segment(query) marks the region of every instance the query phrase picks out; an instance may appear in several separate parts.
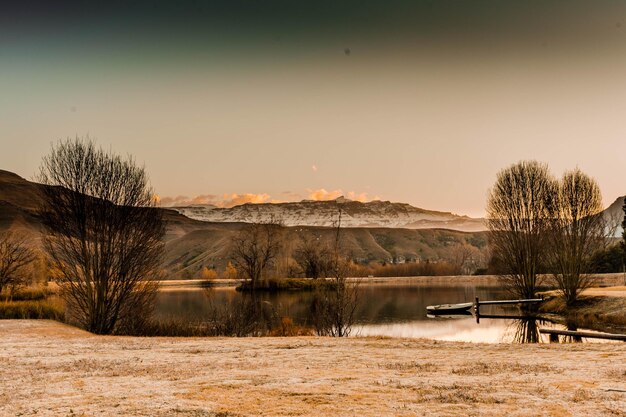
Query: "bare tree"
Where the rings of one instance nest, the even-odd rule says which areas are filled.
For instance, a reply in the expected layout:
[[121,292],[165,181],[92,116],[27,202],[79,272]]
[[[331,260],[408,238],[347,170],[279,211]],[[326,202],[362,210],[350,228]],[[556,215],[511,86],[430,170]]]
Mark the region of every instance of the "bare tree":
[[49,186],[43,188],[43,202],[40,212],[48,231],[45,241],[45,247],[53,267],[57,270],[61,294],[66,301],[69,315],[87,330],[99,334],[107,334],[139,326],[148,318],[151,312],[158,283],[160,262],[163,250],[162,238],[164,229],[161,213],[155,206],[155,199],[144,168],[136,165],[132,157],[124,158],[96,147],[90,138],[58,141],[42,162],[37,180]]
[[342,213],[341,206],[338,206],[338,219],[335,226],[335,236],[333,248],[330,257],[331,280],[332,284],[329,288],[325,287],[319,288],[312,306],[314,324],[317,334],[322,336],[345,337],[349,336],[355,322],[355,314],[358,303],[358,282],[348,283],[347,276],[349,269],[349,261],[341,253],[341,221]]
[[551,196],[555,193],[555,182],[548,170],[547,165],[534,161],[522,161],[507,168],[498,173],[496,182],[489,195],[487,206],[487,222],[489,230],[489,241],[494,263],[503,271],[500,275],[506,287],[515,295],[521,298],[534,298],[540,281],[538,275],[544,264],[550,213],[549,208]]
[[233,244],[232,261],[237,270],[243,273],[250,283],[250,288],[254,292],[258,284],[261,280],[265,271],[277,257],[281,247],[281,239],[282,225],[277,219],[272,219],[265,223],[253,223],[245,225],[241,231],[234,237]]
[[600,189],[595,180],[578,169],[565,173],[559,184],[550,208],[551,212],[550,248],[547,252],[554,283],[559,289],[568,305],[574,304],[581,292],[593,283],[593,277],[589,272],[592,255],[603,247],[605,241],[606,223],[602,215],[603,207]]
[[622,239],[621,243],[623,251],[624,251],[625,258],[626,260],[626,198],[625,196],[622,209],[624,213],[624,215],[623,220],[621,224],[622,228]]
[[624,285],[626,285],[626,197],[624,197],[624,205],[622,206],[622,210],[624,213],[624,219],[622,222],[622,241],[620,242],[620,246],[622,249],[622,272],[624,275]]
[[472,245],[465,243],[461,243],[452,249],[451,253],[452,257],[452,264],[455,270],[455,273],[460,275],[462,274],[467,275],[472,273],[477,268],[481,255],[480,250]]
[[34,253],[27,243],[26,236],[17,235],[11,232],[5,232],[0,235],[0,293],[9,287],[11,293],[16,289],[26,284],[30,273],[29,267],[35,259]]
[[327,276],[330,268],[331,251],[327,244],[321,240],[321,236],[311,233],[301,236],[300,242],[294,253],[294,258],[300,267],[305,277],[315,279]]

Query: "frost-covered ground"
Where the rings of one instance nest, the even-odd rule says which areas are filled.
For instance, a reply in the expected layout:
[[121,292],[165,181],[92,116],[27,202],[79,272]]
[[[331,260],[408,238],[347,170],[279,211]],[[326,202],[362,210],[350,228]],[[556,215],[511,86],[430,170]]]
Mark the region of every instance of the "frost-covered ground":
[[494,415],[626,415],[626,373],[626,344],[510,345],[487,345],[400,339],[353,338],[345,339],[315,338],[144,338],[95,336],[51,321],[0,321],[0,415],[136,415],[155,416],[184,415],[196,416],[281,415],[335,416]]

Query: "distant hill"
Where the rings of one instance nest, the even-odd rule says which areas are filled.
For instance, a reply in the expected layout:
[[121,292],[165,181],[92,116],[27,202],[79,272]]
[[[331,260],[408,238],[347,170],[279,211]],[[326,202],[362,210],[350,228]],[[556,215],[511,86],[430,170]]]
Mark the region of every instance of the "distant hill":
[[[427,260],[453,259],[458,255],[456,251],[465,244],[483,252],[486,245],[486,236],[484,232],[472,233],[442,229],[418,229],[377,227],[373,222],[366,227],[348,227],[349,219],[362,219],[360,212],[381,212],[386,209],[398,218],[408,218],[419,212],[423,221],[433,221],[441,225],[446,224],[444,219],[457,220],[464,217],[418,209],[407,205],[384,202],[362,203],[344,201],[344,215],[342,222],[342,244],[348,254],[355,260],[361,262],[387,262],[409,260]],[[191,219],[172,209],[162,209],[167,225],[163,266],[170,278],[193,277],[204,267],[223,269],[230,259],[232,237],[246,224],[242,222],[210,222]],[[41,192],[43,185],[32,182],[10,172],[0,170],[0,230],[10,229],[29,235],[34,246],[40,246],[43,229],[36,212],[41,203]],[[304,234],[313,233],[321,239],[331,241],[334,233],[332,228],[321,226],[285,226],[285,238],[287,250],[294,249]],[[312,213],[318,208],[329,216],[336,215],[336,201],[326,202],[305,202],[306,211]],[[254,207],[246,204],[245,211],[254,212]],[[255,217],[248,217],[249,221],[260,220]],[[291,210],[300,203],[292,203]],[[320,222],[324,216],[319,215]]]
[[[486,231],[475,231],[467,232],[445,228],[419,228],[415,224],[426,224],[443,226],[463,223],[479,225],[480,220],[452,214],[425,210],[405,204],[382,202],[363,203],[340,200],[320,202],[286,203],[281,205],[263,205],[259,207],[249,204],[235,208],[229,213],[258,213],[232,221],[202,221],[189,218],[180,213],[181,209],[162,209],[167,226],[163,267],[169,278],[187,278],[195,276],[205,267],[224,269],[230,258],[232,237],[246,224],[242,221],[256,221],[264,219],[268,211],[277,209],[294,215],[287,219],[284,234],[287,252],[293,251],[303,235],[313,234],[323,240],[332,241],[334,231],[326,221],[332,222],[336,217],[338,202],[342,205],[344,214],[342,220],[342,247],[351,258],[359,262],[401,262],[405,260],[447,260],[453,262],[462,256],[461,252],[469,248],[473,256],[480,257],[479,263],[485,263],[487,239]],[[41,204],[40,190],[45,186],[27,180],[10,172],[0,170],[0,230],[12,229],[30,235],[33,246],[41,246],[41,234],[45,232],[36,214],[37,207]],[[294,225],[302,218],[316,219],[321,223],[307,226]],[[611,213],[621,211],[621,198],[605,211]],[[384,219],[386,225],[405,224],[413,227],[380,227]],[[213,209],[224,217],[230,212],[225,209]],[[352,227],[353,224],[363,224],[364,219],[370,219],[364,226]]]
[[[486,232],[464,232],[441,229],[358,228],[357,228],[341,228],[341,248],[355,261],[361,263],[378,262],[431,261],[446,260],[454,262],[460,255],[459,248],[472,247],[472,256],[478,255],[480,265],[485,263],[487,239]],[[166,245],[165,268],[180,277],[191,277],[206,266],[222,270],[230,258],[231,240],[244,223],[205,223],[194,230],[168,241]],[[284,238],[287,251],[293,250],[297,246],[301,236],[313,234],[322,240],[331,243],[335,233],[335,229],[322,227],[285,227]]]
[[[42,230],[40,221],[37,217],[37,211],[42,203],[42,188],[47,186],[29,181],[9,171],[0,170],[0,230],[9,229],[26,233],[38,233]],[[185,233],[198,222],[184,216],[173,210],[164,210],[164,217],[168,223],[168,236],[177,236]]]
[[617,198],[609,207],[604,210],[603,214],[608,224],[614,226],[615,230],[614,237],[621,237],[623,230],[621,224],[624,218],[623,206],[624,202],[624,196]]
[[0,170],[0,230],[10,229],[14,231],[32,236],[35,241],[34,243],[38,244],[41,226],[36,216],[35,212],[41,201],[40,192],[42,186],[38,184],[30,182],[15,174],[4,170]]
[[394,203],[387,201],[373,201],[364,203],[350,200],[341,197],[335,200],[327,201],[310,201],[306,200],[299,202],[255,204],[245,204],[229,208],[217,208],[211,205],[197,205],[182,207],[172,207],[178,212],[190,218],[202,221],[215,222],[265,222],[273,218],[279,220],[286,226],[308,226],[331,227],[337,219],[339,206],[342,211],[342,225],[348,227],[377,228],[383,227],[394,228],[423,229],[442,228],[468,232],[485,231],[486,227],[483,219],[477,219],[446,212],[427,210],[402,203]]

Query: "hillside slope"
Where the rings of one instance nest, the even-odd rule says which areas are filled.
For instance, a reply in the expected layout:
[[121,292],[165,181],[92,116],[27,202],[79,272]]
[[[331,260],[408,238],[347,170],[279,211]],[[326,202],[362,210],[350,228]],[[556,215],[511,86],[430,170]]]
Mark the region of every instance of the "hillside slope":
[[[444,260],[455,261],[460,255],[461,248],[471,247],[474,254],[484,255],[487,243],[486,232],[463,232],[440,229],[347,228],[341,228],[341,248],[353,260],[359,263],[380,262],[397,262],[421,260]],[[177,277],[190,278],[196,275],[204,266],[219,270],[224,268],[230,259],[232,237],[245,225],[241,223],[204,223],[188,233],[167,242],[164,267]],[[283,238],[286,253],[292,252],[304,236],[315,236],[331,245],[335,234],[335,229],[320,227],[284,227]]]
[[[385,262],[418,259],[424,260],[453,259],[456,255],[454,250],[463,245],[470,245],[482,250],[486,244],[485,233],[470,233],[440,229],[416,229],[375,227],[369,224],[369,227],[342,227],[342,246],[347,254],[356,261],[365,263],[370,261]],[[205,267],[223,269],[230,259],[232,237],[246,224],[239,221],[209,222],[191,219],[172,209],[162,209],[167,226],[163,267],[170,278],[191,277],[196,275]],[[9,229],[29,236],[33,246],[40,247],[43,228],[36,213],[41,204],[41,190],[44,186],[27,180],[7,171],[0,171],[0,231]],[[312,234],[331,243],[334,232],[333,228],[317,226],[299,226],[284,228],[284,240],[287,253],[294,250],[303,235]],[[323,211],[336,213],[336,202],[332,201],[312,205],[306,210],[314,210],[316,206]],[[406,211],[421,211],[424,216],[439,217],[438,212],[430,212],[405,205],[394,205],[394,213],[400,213],[399,207],[405,206]],[[347,211],[356,217],[355,213],[363,208],[362,203],[354,202],[344,202]],[[254,211],[254,207],[247,207],[246,210]],[[373,210],[371,205],[366,207]]]
[[[42,231],[42,226],[37,216],[37,210],[42,206],[42,188],[48,186],[29,181],[11,172],[0,170],[0,231],[9,229],[21,233],[30,234],[34,237]],[[180,236],[194,229],[199,222],[188,218],[173,210],[163,209],[164,217],[168,224],[166,239]]]
[[[212,222],[195,220],[181,214],[182,209],[162,209],[167,225],[163,266],[169,278],[193,277],[206,267],[222,270],[230,260],[232,238],[246,224],[242,221],[267,220],[267,213],[279,214],[285,210],[292,215],[285,220],[284,237],[286,253],[292,252],[300,242],[302,236],[313,235],[322,240],[332,242],[334,230],[328,226],[336,218],[337,204],[341,204],[343,212],[341,238],[343,250],[356,262],[390,262],[408,260],[443,260],[456,261],[461,250],[469,248],[475,254],[485,255],[487,240],[486,232],[466,232],[441,228],[419,228],[425,225],[482,224],[481,219],[472,219],[447,213],[428,211],[405,204],[382,202],[361,203],[352,201],[332,201],[256,205],[249,204],[229,209],[208,209],[218,214],[220,221]],[[36,213],[41,203],[40,191],[44,186],[27,180],[10,172],[0,170],[0,231],[9,229],[29,236],[33,246],[40,247],[43,228]],[[624,197],[619,197],[605,212],[605,217],[617,220],[623,218],[622,206]],[[306,218],[317,224],[307,226],[293,225]],[[379,227],[378,222],[390,225],[407,223],[407,227]],[[370,222],[360,227],[351,226],[356,222],[360,224],[366,219]],[[420,216],[421,220],[406,223]],[[373,221],[374,216],[379,216],[377,221]],[[615,234],[621,234],[621,227]]]

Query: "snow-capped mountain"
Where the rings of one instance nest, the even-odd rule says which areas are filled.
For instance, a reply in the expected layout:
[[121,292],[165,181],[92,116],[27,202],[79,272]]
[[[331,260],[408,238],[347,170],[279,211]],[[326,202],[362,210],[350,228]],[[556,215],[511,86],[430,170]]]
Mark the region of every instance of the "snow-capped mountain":
[[341,227],[381,227],[419,229],[434,228],[443,228],[464,231],[481,231],[486,229],[483,219],[477,219],[446,212],[426,210],[402,203],[394,203],[387,201],[374,201],[365,203],[349,200],[341,197],[335,200],[327,201],[316,201],[304,200],[300,202],[256,204],[245,204],[229,208],[219,208],[209,205],[195,205],[183,207],[172,207],[178,212],[192,219],[210,222],[265,222],[275,219],[279,220],[286,226],[333,226],[338,219],[339,207],[342,211]]

